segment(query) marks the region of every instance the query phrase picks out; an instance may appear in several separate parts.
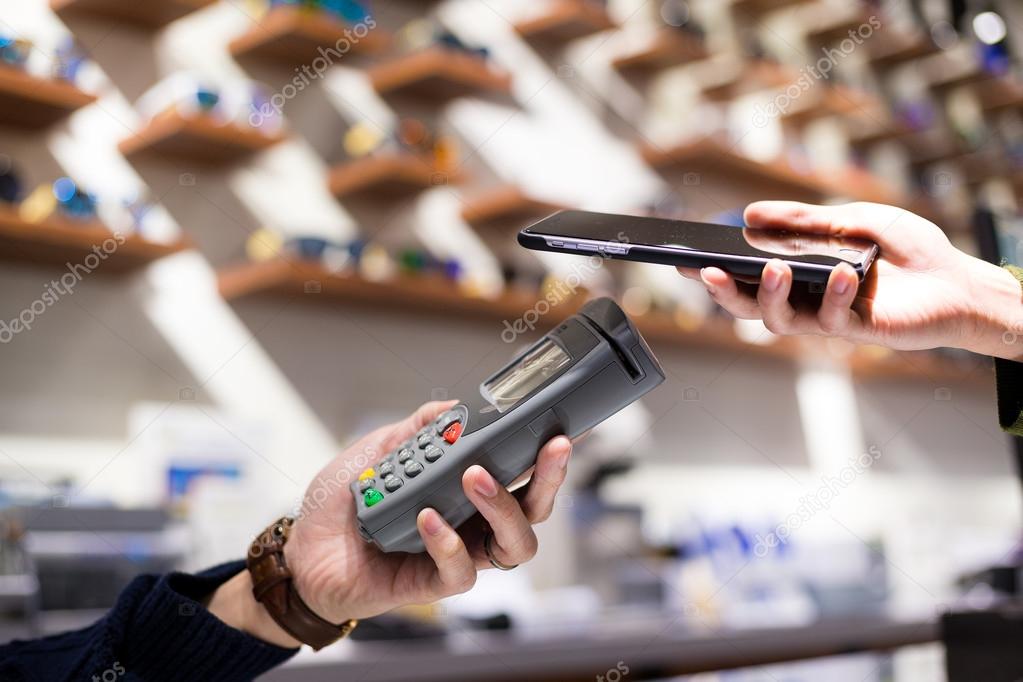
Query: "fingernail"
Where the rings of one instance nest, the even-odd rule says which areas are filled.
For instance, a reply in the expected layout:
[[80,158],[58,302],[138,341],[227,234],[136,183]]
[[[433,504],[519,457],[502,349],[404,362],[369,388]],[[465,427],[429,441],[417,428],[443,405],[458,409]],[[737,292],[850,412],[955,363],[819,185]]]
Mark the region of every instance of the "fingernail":
[[498,491],[496,483],[492,477],[488,473],[485,472],[481,475],[477,475],[475,479],[474,490],[479,494],[487,498],[492,498],[496,496]]
[[708,280],[706,276],[706,268],[700,269],[700,276],[701,280],[709,294],[713,297],[716,293],[716,289]]
[[572,450],[569,446],[557,459],[557,466],[563,470],[567,468],[568,463]]
[[424,528],[429,535],[434,536],[438,535],[443,529],[443,524],[440,517],[435,511],[431,513],[427,513],[424,517],[423,524]]
[[838,276],[833,284],[833,288],[834,292],[838,295],[844,295],[848,291],[849,287],[849,281],[844,277]]
[[761,284],[767,291],[772,292],[777,290],[780,284],[780,274],[773,268],[769,266],[766,266],[763,271],[761,279]]

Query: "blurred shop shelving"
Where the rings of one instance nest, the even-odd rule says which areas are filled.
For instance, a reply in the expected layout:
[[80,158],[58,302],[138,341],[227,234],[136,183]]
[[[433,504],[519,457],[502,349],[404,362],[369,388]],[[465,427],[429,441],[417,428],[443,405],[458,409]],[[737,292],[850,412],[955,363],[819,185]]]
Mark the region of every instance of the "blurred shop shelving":
[[850,369],[854,377],[862,382],[912,380],[919,379],[940,383],[944,385],[965,385],[985,388],[990,387],[993,380],[993,364],[986,358],[963,352],[950,353],[939,351],[892,351],[881,347],[866,346],[855,349],[848,359]]
[[[283,259],[243,264],[221,269],[218,276],[220,294],[228,301],[271,295],[303,296],[308,300],[371,307],[377,310],[407,311],[482,321],[517,319],[544,298],[540,291],[509,287],[493,298],[469,295],[448,279],[431,275],[400,275],[378,281],[369,280],[348,271],[334,271],[321,264]],[[703,348],[792,362],[828,352],[820,340],[778,337],[765,333],[756,343],[739,337],[731,321],[723,318],[690,319],[678,312],[653,311],[633,316],[643,335],[653,343],[663,343],[678,347]],[[929,352],[897,353],[880,349],[869,349],[850,352],[847,364],[858,379],[897,378],[955,383],[989,381],[988,372],[977,369],[977,363],[956,365]],[[567,316],[579,308],[587,295],[581,291],[557,304],[559,313]]]
[[11,67],[0,66],[0,124],[36,129],[44,128],[62,119],[74,111],[91,104],[96,101],[96,97],[65,81],[39,77]]
[[461,215],[463,220],[477,229],[499,226],[517,230],[525,222],[533,218],[539,218],[563,208],[564,206],[530,196],[518,186],[509,184],[499,186],[477,194],[464,200]]
[[879,111],[883,109],[883,103],[870,93],[852,87],[841,85],[825,85],[806,95],[795,102],[793,107],[783,114],[783,119],[787,124],[801,126],[819,118],[831,116],[845,116],[864,111]]
[[214,4],[217,0],[147,0],[143,2],[128,0],[51,0],[50,6],[61,18],[88,16],[121,22],[152,29],[160,28],[195,11]]
[[704,138],[666,147],[648,143],[642,144],[640,150],[642,156],[652,167],[660,169],[678,167],[690,172],[710,169],[729,174],[734,182],[758,183],[783,189],[793,196],[816,200],[832,196],[847,196],[855,199],[888,203],[898,203],[898,197],[893,196],[868,174],[852,168],[843,173],[839,173],[840,179],[830,180],[822,178],[820,173],[802,172],[782,158],[767,162],[753,159],[733,149],[725,142],[711,138]]
[[391,42],[390,36],[381,28],[366,29],[366,35],[362,37],[353,36],[351,26],[323,11],[312,11],[297,7],[276,6],[244,32],[229,43],[229,50],[233,56],[240,59],[253,57],[280,62],[289,65],[304,64],[320,56],[321,48],[334,46],[343,39],[353,53],[375,54],[386,48]]
[[488,64],[486,60],[470,54],[438,47],[432,47],[380,61],[368,69],[367,74],[375,90],[383,96],[410,95],[427,100],[442,101],[463,96],[490,93],[500,95],[510,95],[512,82],[510,74]]
[[817,0],[734,0],[731,4],[731,8],[734,13],[745,19],[753,19],[769,12],[810,3]]
[[[113,233],[98,221],[84,223],[56,216],[52,216],[39,223],[29,222],[20,217],[15,209],[0,206],[0,257],[9,261],[63,265],[69,262],[79,262],[86,256],[93,253],[94,247],[113,237]],[[118,245],[116,252],[110,254],[100,270],[104,272],[123,272],[142,267],[155,260],[189,248],[189,242],[182,240],[166,244],[151,241],[136,235],[126,235],[124,243]]]
[[702,84],[702,93],[708,100],[721,102],[733,100],[743,95],[756,91],[784,87],[796,81],[798,73],[790,67],[774,60],[763,58],[752,58],[735,63],[726,78]]
[[878,36],[878,41],[871,44],[869,60],[876,69],[888,69],[893,68],[907,61],[923,58],[936,53],[939,49],[932,39],[928,36],[917,33],[904,33],[893,27]]
[[708,53],[702,37],[695,32],[670,28],[660,28],[643,45],[618,56],[611,62],[618,71],[632,73],[648,72],[685,64],[706,58]]
[[463,178],[460,173],[442,171],[424,159],[410,153],[384,153],[351,160],[335,165],[329,172],[328,185],[330,192],[338,198],[360,195],[378,199],[417,193],[435,186],[458,182]]
[[281,132],[264,132],[259,129],[221,121],[209,115],[186,116],[173,109],[156,116],[137,133],[123,140],[119,145],[119,150],[126,156],[135,156],[145,153],[197,162],[213,164],[233,162],[256,152],[264,150],[284,140],[287,134]]
[[530,42],[550,44],[555,43],[564,43],[596,33],[614,28],[615,23],[608,13],[603,3],[595,0],[556,0],[542,12],[515,24],[515,29],[519,35]]
[[[328,301],[343,301],[358,305],[369,305],[376,309],[426,311],[437,314],[485,319],[517,318],[537,303],[536,292],[508,289],[495,298],[468,296],[444,277],[429,275],[401,275],[376,282],[348,272],[335,272],[320,264],[279,259],[259,263],[251,263],[222,269],[218,276],[221,295],[227,300],[232,301],[251,296],[271,294],[306,295]],[[564,301],[563,305],[567,311],[576,309],[581,302]]]

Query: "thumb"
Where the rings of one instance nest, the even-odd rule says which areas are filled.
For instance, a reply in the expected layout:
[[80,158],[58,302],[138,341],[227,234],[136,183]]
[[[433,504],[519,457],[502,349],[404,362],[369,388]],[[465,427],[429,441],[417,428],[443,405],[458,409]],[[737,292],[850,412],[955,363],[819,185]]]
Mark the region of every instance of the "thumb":
[[892,206],[862,202],[839,205],[818,205],[789,201],[758,201],[747,206],[744,213],[744,221],[751,229],[765,229],[786,230],[794,232],[827,235],[834,237],[866,239],[879,245],[888,257],[898,257],[904,249],[899,245],[905,243],[905,231],[922,219],[903,209]]

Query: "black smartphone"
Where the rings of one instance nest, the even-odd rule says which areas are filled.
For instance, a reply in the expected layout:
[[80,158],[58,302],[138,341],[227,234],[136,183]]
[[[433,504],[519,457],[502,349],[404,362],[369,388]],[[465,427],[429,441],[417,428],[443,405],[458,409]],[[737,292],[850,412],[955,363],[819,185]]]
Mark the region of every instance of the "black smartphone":
[[843,261],[852,266],[862,281],[879,252],[879,246],[867,240],[771,230],[754,230],[732,226],[678,220],[566,210],[554,214],[520,231],[518,243],[528,249],[586,255],[592,254],[610,258],[697,268],[712,266],[718,267],[747,282],[756,282],[768,260],[779,258],[792,268],[794,281],[816,285],[826,283],[832,270]]

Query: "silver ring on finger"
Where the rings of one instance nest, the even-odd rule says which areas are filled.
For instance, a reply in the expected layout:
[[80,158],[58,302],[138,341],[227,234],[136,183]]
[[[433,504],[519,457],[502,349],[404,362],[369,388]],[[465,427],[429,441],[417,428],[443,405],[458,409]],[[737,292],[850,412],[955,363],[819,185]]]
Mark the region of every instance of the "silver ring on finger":
[[519,564],[511,565],[505,564],[497,560],[493,552],[492,545],[494,535],[492,531],[488,531],[484,537],[484,543],[483,543],[486,556],[490,564],[495,568],[502,571],[509,571],[517,567]]

